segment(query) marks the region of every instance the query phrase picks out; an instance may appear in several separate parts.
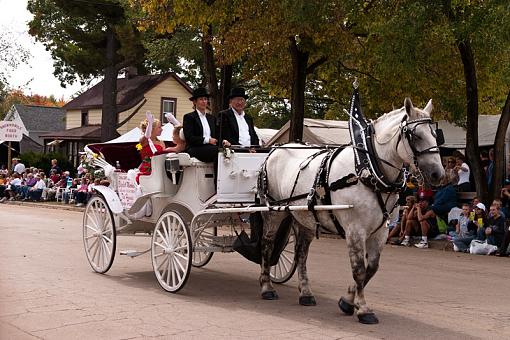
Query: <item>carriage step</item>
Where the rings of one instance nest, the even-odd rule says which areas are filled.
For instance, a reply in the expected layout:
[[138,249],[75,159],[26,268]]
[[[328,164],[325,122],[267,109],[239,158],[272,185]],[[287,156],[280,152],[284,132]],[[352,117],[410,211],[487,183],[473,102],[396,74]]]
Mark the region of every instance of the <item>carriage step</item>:
[[132,258],[142,255],[150,251],[152,249],[150,248],[144,251],[130,250],[124,250],[120,251],[119,255],[126,255]]

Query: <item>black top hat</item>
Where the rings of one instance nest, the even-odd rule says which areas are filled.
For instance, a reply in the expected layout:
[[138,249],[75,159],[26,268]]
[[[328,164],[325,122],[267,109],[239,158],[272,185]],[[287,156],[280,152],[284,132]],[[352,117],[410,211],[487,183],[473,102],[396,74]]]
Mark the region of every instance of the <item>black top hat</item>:
[[245,93],[245,89],[241,87],[234,87],[236,88],[232,88],[229,95],[229,99],[231,99],[235,97],[242,97],[246,99],[247,99],[250,97]]
[[198,98],[202,97],[206,97],[209,98],[210,96],[206,88],[202,87],[197,87],[199,88],[194,89],[192,93],[192,96],[188,99],[191,101]]

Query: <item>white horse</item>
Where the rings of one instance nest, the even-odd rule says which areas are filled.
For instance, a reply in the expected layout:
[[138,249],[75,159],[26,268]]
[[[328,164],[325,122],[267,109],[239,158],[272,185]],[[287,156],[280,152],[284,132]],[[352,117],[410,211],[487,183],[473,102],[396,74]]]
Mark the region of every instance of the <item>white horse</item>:
[[[344,313],[352,315],[357,307],[358,321],[369,324],[377,323],[378,319],[368,306],[364,296],[364,288],[378,270],[380,255],[386,240],[388,231],[384,223],[388,216],[383,214],[383,205],[390,212],[395,205],[398,198],[398,192],[381,193],[379,199],[373,188],[358,181],[356,184],[331,192],[331,204],[344,204],[353,205],[352,209],[331,211],[345,231],[354,282],[347,290],[347,295],[339,300],[339,306]],[[389,112],[373,122],[374,153],[380,168],[385,177],[396,182],[402,175],[403,165],[410,165],[411,172],[421,174],[433,184],[437,183],[444,173],[430,116],[432,105],[431,100],[424,109],[414,108],[410,99],[406,98],[403,108]],[[308,200],[299,194],[310,192],[325,153],[314,156],[318,148],[306,148],[299,144],[288,144],[273,151],[269,156],[259,182],[259,192],[262,202],[270,205],[271,201],[280,201],[292,196],[301,198],[289,201],[291,205],[306,205]],[[272,285],[269,274],[271,255],[275,232],[283,219],[291,213],[299,229],[296,245],[296,252],[299,286],[299,303],[303,305],[316,305],[307,274],[306,261],[310,244],[316,233],[317,223],[323,228],[335,232],[336,228],[329,213],[324,211],[316,212],[316,217],[309,211],[275,212],[263,212],[264,229],[262,243],[262,257],[260,281],[262,298],[270,300],[279,298]],[[341,151],[331,162],[329,175],[327,180],[328,184],[352,174],[356,174],[354,148],[350,146]]]

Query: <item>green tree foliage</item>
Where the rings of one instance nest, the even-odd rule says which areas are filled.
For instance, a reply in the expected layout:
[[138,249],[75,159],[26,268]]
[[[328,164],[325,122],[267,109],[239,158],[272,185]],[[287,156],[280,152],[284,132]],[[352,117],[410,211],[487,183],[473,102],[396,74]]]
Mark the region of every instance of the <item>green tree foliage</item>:
[[68,159],[67,155],[60,153],[51,152],[49,153],[39,153],[31,151],[23,153],[18,156],[27,167],[35,167],[39,169],[43,169],[47,175],[51,167],[51,160],[57,158],[58,164],[63,171],[69,171],[73,175],[76,171],[72,163]]
[[377,81],[371,83],[369,93],[377,98],[379,103],[389,104],[385,98],[393,99],[413,95],[424,99],[430,97],[435,99],[437,116],[445,117],[466,126],[467,153],[475,179],[479,195],[487,202],[488,194],[484,171],[480,168],[478,145],[478,113],[491,114],[498,113],[504,105],[510,81],[510,20],[508,2],[497,0],[484,1],[480,0],[404,1],[396,0],[381,2],[359,2],[352,8],[351,16],[356,28],[366,36],[362,41],[367,56],[361,60],[368,73],[376,75]]
[[116,95],[117,89],[116,82],[119,71],[124,68],[132,65],[141,66],[144,58],[144,50],[139,33],[127,16],[121,1],[117,0],[83,1],[79,0],[29,0],[28,5],[29,11],[35,15],[29,25],[29,32],[45,45],[50,52],[54,60],[55,74],[61,81],[63,86],[67,83],[75,80],[77,75],[84,79],[103,76],[103,110],[101,139],[106,140],[115,137],[117,120]]

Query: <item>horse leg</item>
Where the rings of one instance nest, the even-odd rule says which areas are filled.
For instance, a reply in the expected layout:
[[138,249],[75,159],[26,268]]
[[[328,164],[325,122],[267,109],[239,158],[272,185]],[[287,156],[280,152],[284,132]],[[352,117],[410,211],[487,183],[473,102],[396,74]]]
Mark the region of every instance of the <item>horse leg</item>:
[[274,300],[278,299],[278,295],[272,284],[270,277],[270,264],[271,256],[273,251],[276,234],[276,231],[286,214],[271,212],[269,213],[263,214],[263,234],[261,242],[261,273],[259,278],[259,282],[261,287],[261,298],[267,300]]
[[347,244],[348,246],[352,272],[355,283],[348,288],[348,293],[347,297],[342,297],[339,302],[339,306],[344,313],[351,315],[354,313],[354,302],[356,297],[356,306],[358,309],[357,315],[360,322],[366,324],[373,324],[378,323],[378,320],[373,312],[367,306],[364,296],[364,287],[367,276],[367,268],[365,264],[365,248],[366,244],[364,238],[358,235],[347,235]]
[[309,247],[314,236],[314,232],[295,221],[299,226],[299,231],[297,236],[296,245],[296,255],[298,275],[299,284],[298,287],[300,293],[299,298],[299,304],[306,306],[316,306],[316,301],[311,290],[307,273],[306,263],[309,250]]
[[380,256],[384,246],[387,233],[387,231],[385,228],[381,228],[377,233],[369,237],[366,243],[367,247],[366,248],[367,256],[366,254],[367,262],[366,275],[364,285],[366,287],[368,283],[378,270],[379,266]]

